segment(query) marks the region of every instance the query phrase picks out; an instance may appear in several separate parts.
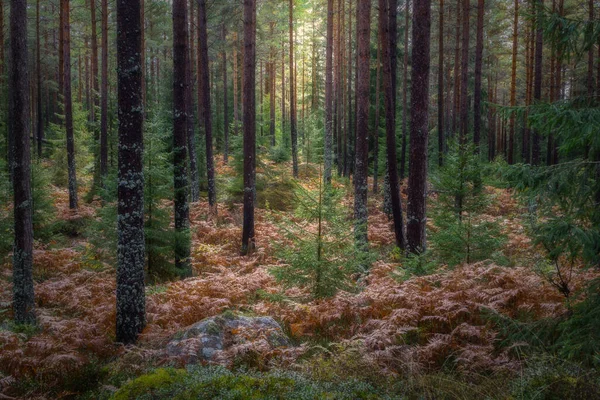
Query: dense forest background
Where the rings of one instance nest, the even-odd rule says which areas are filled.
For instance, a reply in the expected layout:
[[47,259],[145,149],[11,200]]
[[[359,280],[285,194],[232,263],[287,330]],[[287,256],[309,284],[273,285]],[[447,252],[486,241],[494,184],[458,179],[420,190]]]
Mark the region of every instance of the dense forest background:
[[600,4],[592,0],[170,0],[0,0],[0,398],[288,398],[577,399],[600,398],[600,291]]

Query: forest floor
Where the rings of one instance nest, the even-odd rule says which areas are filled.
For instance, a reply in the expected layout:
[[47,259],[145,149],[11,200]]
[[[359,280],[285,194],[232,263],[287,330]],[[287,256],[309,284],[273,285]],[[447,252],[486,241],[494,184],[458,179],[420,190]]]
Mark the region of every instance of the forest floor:
[[[173,364],[164,351],[166,343],[177,333],[193,323],[228,310],[245,314],[273,316],[297,345],[287,349],[265,348],[260,341],[226,351],[220,362],[227,367],[238,366],[241,355],[253,354],[252,363],[246,367],[264,370],[278,369],[298,371],[315,379],[359,379],[381,385],[382,379],[404,380],[423,392],[431,385],[444,386],[448,398],[504,398],[498,385],[510,392],[506,378],[522,375],[525,350],[518,344],[502,347],[497,321],[505,317],[532,320],[561,316],[568,311],[564,296],[533,268],[533,254],[540,252],[528,236],[522,222],[523,209],[509,190],[485,187],[493,200],[482,217],[497,222],[508,239],[502,250],[511,263],[500,267],[489,260],[450,268],[440,264],[432,275],[405,277],[402,260],[393,253],[394,236],[388,218],[382,211],[382,197],[369,193],[369,242],[378,256],[367,277],[360,281],[358,291],[341,291],[332,298],[303,301],[304,288],[285,289],[273,277],[269,269],[282,263],[273,248],[284,241],[280,221],[297,218],[292,211],[256,210],[256,252],[249,256],[240,256],[242,204],[220,205],[217,220],[208,220],[208,204],[203,201],[191,205],[193,278],[147,286],[147,325],[137,345],[127,348],[115,344],[115,266],[101,260],[85,236],[73,236],[46,243],[36,242],[34,257],[35,294],[39,326],[35,328],[16,327],[9,323],[11,298],[11,263],[8,257],[0,267],[0,338],[0,399],[15,397],[42,398],[106,398],[123,382],[157,367]],[[69,211],[66,189],[51,187],[57,218],[72,221],[95,218],[101,203],[82,204],[77,212]],[[570,284],[575,293],[595,275],[592,271],[574,269]],[[314,188],[319,180],[305,168],[301,183]],[[446,376],[457,374],[465,378],[454,387]],[[218,174],[232,174],[231,168],[219,165]],[[351,211],[352,198],[349,190],[346,201]],[[437,201],[433,192],[429,202]]]

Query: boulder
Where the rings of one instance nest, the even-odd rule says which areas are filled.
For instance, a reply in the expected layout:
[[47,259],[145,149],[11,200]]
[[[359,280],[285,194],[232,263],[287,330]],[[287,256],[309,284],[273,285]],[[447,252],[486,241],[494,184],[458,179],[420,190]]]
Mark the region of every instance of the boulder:
[[166,351],[169,358],[176,359],[186,364],[210,362],[219,362],[227,357],[227,353],[235,353],[242,349],[255,349],[260,352],[270,352],[291,346],[290,340],[285,334],[279,324],[272,317],[252,317],[225,313],[220,315],[204,319],[192,325],[182,332],[178,333],[167,345]]

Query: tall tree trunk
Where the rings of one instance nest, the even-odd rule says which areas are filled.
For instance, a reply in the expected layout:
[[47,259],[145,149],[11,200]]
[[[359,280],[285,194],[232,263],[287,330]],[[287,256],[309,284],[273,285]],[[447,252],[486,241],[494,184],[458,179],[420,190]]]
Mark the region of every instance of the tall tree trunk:
[[[64,25],[64,5],[63,3],[67,0],[59,0],[59,25],[58,29],[59,33],[58,46],[58,85],[61,96],[63,94],[64,82]],[[64,106],[62,110],[64,112]]]
[[[42,75],[41,71],[42,67],[41,62],[40,35],[40,0],[37,0],[36,5],[36,76],[37,80],[36,84],[37,88],[37,97],[36,101],[37,107],[37,124],[36,128],[37,146],[37,150],[38,158],[41,158],[42,154],[42,144],[44,133],[44,129],[42,105]],[[3,42],[0,40],[0,47],[3,47]]]
[[[275,98],[276,84],[275,86],[276,78],[275,53],[274,46],[270,45],[270,71],[269,75],[270,83],[270,91],[269,89],[270,99],[269,103],[270,111],[270,128],[271,146],[275,147],[276,143],[275,118]],[[272,38],[274,34],[274,30],[275,22],[270,22],[270,34]]]
[[325,90],[325,133],[324,156],[324,180],[326,185],[331,184],[333,149],[333,114],[332,110],[333,90],[333,0],[327,0],[327,23],[326,46]]
[[202,95],[200,99],[202,102],[200,120],[204,121],[204,127],[206,142],[206,160],[208,187],[208,198],[211,217],[217,218],[217,211],[215,178],[213,154],[212,125],[212,120],[210,96],[209,66],[208,55],[206,5],[206,0],[199,0],[198,4],[199,22],[198,31],[200,67],[200,84]]
[[173,105],[174,109],[173,122],[173,151],[174,173],[174,215],[175,229],[178,235],[175,248],[175,265],[182,275],[191,275],[190,256],[189,220],[188,190],[187,159],[188,150],[187,145],[187,127],[186,90],[189,82],[186,78],[186,65],[188,49],[186,18],[187,9],[186,0],[173,0]]
[[32,270],[33,252],[32,201],[29,123],[30,119],[29,86],[28,69],[23,67],[28,65],[27,27],[27,0],[11,0],[10,17],[10,60],[9,81],[11,97],[11,124],[14,143],[10,151],[14,154],[13,165],[14,235],[13,260],[13,314],[15,322],[19,324],[35,324],[36,319],[35,314],[34,287]]
[[294,0],[289,0],[289,59],[290,93],[290,122],[292,154],[293,171],[293,175],[296,179],[298,176],[298,160],[297,137],[297,121],[295,91],[294,62],[294,47],[293,24],[293,4]]
[[92,97],[93,100],[90,105],[90,113],[91,121],[94,122],[94,130],[95,134],[97,131],[95,123],[95,111],[96,113],[95,107],[98,105],[97,98],[99,88],[98,85],[98,51],[97,40],[96,17],[96,5],[95,0],[90,0],[91,22],[91,68],[92,90],[93,88]]
[[101,0],[102,4],[102,18],[101,27],[102,35],[101,40],[102,52],[101,77],[102,81],[101,86],[101,102],[100,141],[100,171],[102,178],[106,177],[108,170],[108,86],[108,0]]
[[[512,46],[512,60],[511,75],[510,98],[510,103],[511,107],[516,107],[516,69],[517,63],[518,41],[518,12],[519,0],[515,0],[514,5],[513,41]],[[509,164],[514,164],[514,148],[515,126],[515,114],[511,113],[510,119],[509,136],[508,155],[507,159]]]
[[64,53],[63,58],[64,63],[63,72],[63,89],[66,133],[67,154],[68,162],[68,177],[69,199],[69,205],[70,209],[76,209],[78,206],[77,183],[76,174],[74,137],[72,107],[71,82],[70,32],[70,11],[69,0],[63,0],[63,49]]
[[[594,47],[592,44],[588,52],[587,87],[588,96],[592,97],[594,93],[594,78],[593,74],[594,70]],[[590,23],[594,21],[594,0],[588,0],[588,19]]]
[[443,164],[444,148],[445,148],[444,141],[445,136],[444,133],[444,77],[444,6],[444,0],[440,0],[438,38],[438,114],[438,164],[441,168]]
[[228,101],[228,89],[227,66],[226,43],[226,25],[224,21],[222,24],[222,32],[223,48],[222,53],[223,93],[224,91],[223,103],[224,113],[223,111],[224,125],[224,145],[223,160],[226,165],[228,163],[229,147],[229,118]]
[[461,21],[461,15],[462,3],[465,0],[457,0],[455,14],[456,14],[455,35],[454,71],[454,84],[453,93],[454,101],[453,105],[452,128],[451,132],[454,136],[459,128],[460,98],[460,88],[461,80],[460,65]]
[[426,207],[427,185],[427,155],[428,133],[428,111],[430,56],[430,0],[417,0],[414,5],[413,16],[413,35],[411,85],[411,115],[410,138],[410,152],[407,217],[407,238],[408,250],[412,253],[420,253],[426,251]]
[[461,65],[461,80],[460,87],[461,91],[460,96],[460,143],[463,144],[467,142],[468,130],[469,126],[468,121],[468,107],[469,103],[468,94],[468,77],[469,55],[469,46],[470,32],[469,28],[470,18],[470,0],[463,0],[462,19],[462,44],[461,48],[462,52]]
[[[188,39],[189,43],[187,48],[186,57],[186,111],[187,117],[186,121],[187,135],[186,134],[189,160],[189,173],[191,202],[199,202],[200,196],[199,177],[198,173],[195,130],[194,121],[194,109],[193,96],[194,88],[193,67],[194,59],[193,48],[194,40],[191,32],[194,24],[190,22],[194,19],[193,6],[194,0],[190,0],[189,5],[189,11],[186,15],[186,29],[188,29]],[[145,105],[146,90],[143,91],[143,100]],[[200,13],[200,5],[198,11]]]
[[357,114],[355,171],[354,180],[354,195],[355,241],[357,248],[366,252],[368,248],[367,227],[367,221],[368,213],[367,208],[368,186],[367,178],[368,174],[368,134],[369,106],[370,60],[370,0],[358,0],[356,12],[357,33],[357,48],[358,56],[356,90]]
[[400,191],[398,179],[396,149],[395,120],[393,92],[392,87],[391,48],[389,16],[389,2],[386,0],[379,0],[379,40],[381,44],[381,58],[383,70],[383,80],[386,136],[387,158],[387,174],[389,181],[390,195],[392,206],[392,211],[396,244],[400,248],[404,250],[405,246]]
[[[484,7],[484,0],[478,0],[477,11],[477,26],[475,60],[475,72],[474,97],[474,140],[475,150],[478,154],[480,149],[481,127],[481,106],[482,84],[483,45],[483,19],[485,10]],[[510,154],[512,154],[512,138],[509,142]],[[510,159],[512,156],[508,155]]]
[[[233,53],[232,57],[233,65],[233,103],[234,121],[234,125],[233,134],[236,135],[238,134],[237,128],[239,119],[238,94],[238,61],[237,48],[238,44],[237,39],[237,33],[235,30],[233,33]],[[199,90],[199,99],[201,95]]]
[[[400,179],[404,180],[405,176],[407,143],[408,131],[408,56],[409,31],[410,15],[410,0],[406,0],[405,11],[405,21],[404,44],[403,73],[403,111],[402,134],[401,154],[400,171]],[[394,133],[395,131],[395,120],[394,122]]]
[[375,112],[373,134],[374,141],[373,158],[373,192],[374,194],[378,193],[378,186],[379,166],[378,162],[379,156],[379,136],[380,114],[380,95],[381,81],[380,77],[381,65],[381,42],[378,34],[377,45],[376,74],[375,93]]
[[[543,50],[543,27],[541,21],[543,10],[543,0],[536,0],[536,37],[534,62],[535,64],[534,68],[533,97],[534,100],[537,104],[541,99],[542,72]],[[532,145],[532,165],[540,165],[540,155],[541,151],[540,144],[540,135],[537,130],[533,130]]]
[[140,0],[117,0],[117,56],[119,125],[118,168],[118,247],[116,341],[127,344],[134,343],[146,324],[145,314],[144,264],[145,260],[144,215],[143,137],[143,122],[141,57],[140,52],[141,45],[140,26]]
[[241,253],[245,255],[253,251],[255,247],[254,230],[254,204],[255,182],[255,162],[256,128],[255,123],[256,119],[255,110],[255,79],[256,35],[256,0],[243,0],[244,10],[244,68],[243,103],[244,155],[244,213],[243,222],[242,245]]

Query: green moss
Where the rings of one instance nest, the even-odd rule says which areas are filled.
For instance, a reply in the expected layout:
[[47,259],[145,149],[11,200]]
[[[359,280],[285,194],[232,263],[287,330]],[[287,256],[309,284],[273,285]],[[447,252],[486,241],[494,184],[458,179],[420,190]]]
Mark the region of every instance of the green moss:
[[117,391],[113,396],[113,400],[120,400],[137,399],[147,394],[151,394],[158,390],[169,386],[181,381],[185,378],[186,374],[185,370],[168,368],[166,369],[158,369],[149,374],[143,375],[133,380],[128,382]]

